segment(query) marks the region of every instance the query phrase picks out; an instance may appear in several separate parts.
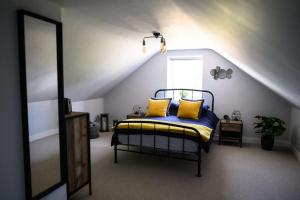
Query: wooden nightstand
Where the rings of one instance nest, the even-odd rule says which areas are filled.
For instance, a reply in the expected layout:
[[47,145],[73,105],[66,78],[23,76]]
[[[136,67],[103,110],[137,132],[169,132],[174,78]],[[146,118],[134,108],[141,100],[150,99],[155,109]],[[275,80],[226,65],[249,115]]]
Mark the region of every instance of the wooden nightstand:
[[144,118],[145,116],[145,114],[143,113],[138,114],[132,113],[127,115],[127,119],[131,119]]
[[237,121],[229,120],[227,121],[222,119],[220,123],[219,140],[219,146],[224,140],[235,141],[239,142],[240,147],[242,147],[242,140],[243,126],[243,122],[241,121]]

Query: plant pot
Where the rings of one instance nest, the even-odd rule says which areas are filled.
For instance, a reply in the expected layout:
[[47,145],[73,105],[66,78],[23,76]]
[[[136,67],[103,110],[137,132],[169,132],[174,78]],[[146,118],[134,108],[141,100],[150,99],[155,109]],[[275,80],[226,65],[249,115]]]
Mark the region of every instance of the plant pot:
[[270,152],[273,148],[274,144],[274,136],[272,135],[263,135],[261,138],[261,145],[262,149],[266,150],[270,150]]

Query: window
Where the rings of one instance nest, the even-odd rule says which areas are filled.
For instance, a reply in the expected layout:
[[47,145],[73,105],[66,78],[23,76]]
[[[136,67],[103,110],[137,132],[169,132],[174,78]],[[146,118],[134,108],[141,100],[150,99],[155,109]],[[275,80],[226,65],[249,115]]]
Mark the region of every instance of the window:
[[[190,56],[186,57],[169,57],[168,59],[167,74],[167,87],[170,88],[199,89],[200,90],[202,89],[203,69],[203,63],[202,56]],[[195,93],[195,97],[193,93],[191,92],[187,92],[179,91],[174,94],[174,99],[179,99],[180,97],[192,99],[197,99],[202,98],[202,97],[201,93]]]

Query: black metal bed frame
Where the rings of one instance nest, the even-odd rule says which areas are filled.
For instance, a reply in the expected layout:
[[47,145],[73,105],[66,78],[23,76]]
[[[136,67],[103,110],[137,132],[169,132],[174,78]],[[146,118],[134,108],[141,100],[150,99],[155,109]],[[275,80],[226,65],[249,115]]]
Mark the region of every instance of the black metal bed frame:
[[[118,164],[117,150],[121,151],[137,153],[158,156],[164,157],[168,157],[185,160],[197,162],[197,176],[200,177],[201,175],[201,152],[202,148],[201,148],[203,141],[199,132],[197,129],[183,125],[175,124],[171,124],[167,122],[155,121],[148,121],[133,120],[129,121],[121,121],[116,124],[114,128],[114,133],[116,138],[118,138],[118,135],[121,131],[122,135],[127,135],[127,144],[118,144],[116,141],[114,144],[114,162]],[[181,136],[182,140],[182,150],[183,151],[179,152],[180,156],[178,156],[178,151],[177,154],[173,154],[174,152],[170,150],[170,138],[173,138],[170,136],[171,130],[170,132],[170,127],[177,127],[182,128],[182,132]],[[156,125],[160,125],[168,125],[168,133],[167,135],[168,139],[168,143],[167,154],[161,154],[167,151],[165,149],[161,149],[156,147],[156,136],[159,135],[156,131]],[[208,93],[211,97],[211,111],[214,112],[214,96],[212,92],[206,90],[186,89],[160,89],[156,91],[154,96],[157,97],[160,92],[164,93],[163,97],[166,98],[166,91],[172,91],[172,99],[174,99],[174,91],[192,91],[192,100],[195,92]],[[188,129],[193,131],[197,134],[198,150],[197,152],[191,152],[185,151],[185,140],[189,137],[185,134]],[[143,147],[143,136],[144,135],[143,128],[143,124],[153,124],[153,147]],[[140,140],[140,144],[136,145],[130,144],[130,125],[128,125],[134,123],[138,123],[141,125],[139,131]],[[123,129],[118,129],[119,124],[127,124],[127,129],[121,128]],[[196,159],[188,158],[185,156],[188,154],[196,155]],[[128,148],[118,148],[118,145],[126,146]],[[130,147],[136,147],[136,150],[131,150]],[[153,151],[144,151],[150,149]]]

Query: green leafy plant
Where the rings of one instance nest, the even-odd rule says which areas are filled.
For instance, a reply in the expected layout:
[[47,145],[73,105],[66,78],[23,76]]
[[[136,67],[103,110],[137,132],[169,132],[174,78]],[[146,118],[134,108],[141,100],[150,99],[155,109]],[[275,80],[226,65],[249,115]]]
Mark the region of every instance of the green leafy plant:
[[183,98],[187,98],[188,96],[188,91],[183,90],[181,91],[180,92],[180,97]]
[[284,121],[278,118],[274,117],[270,117],[260,116],[258,115],[254,117],[258,120],[254,123],[256,131],[256,133],[261,133],[263,137],[268,135],[271,136],[279,136],[283,134],[286,129]]

